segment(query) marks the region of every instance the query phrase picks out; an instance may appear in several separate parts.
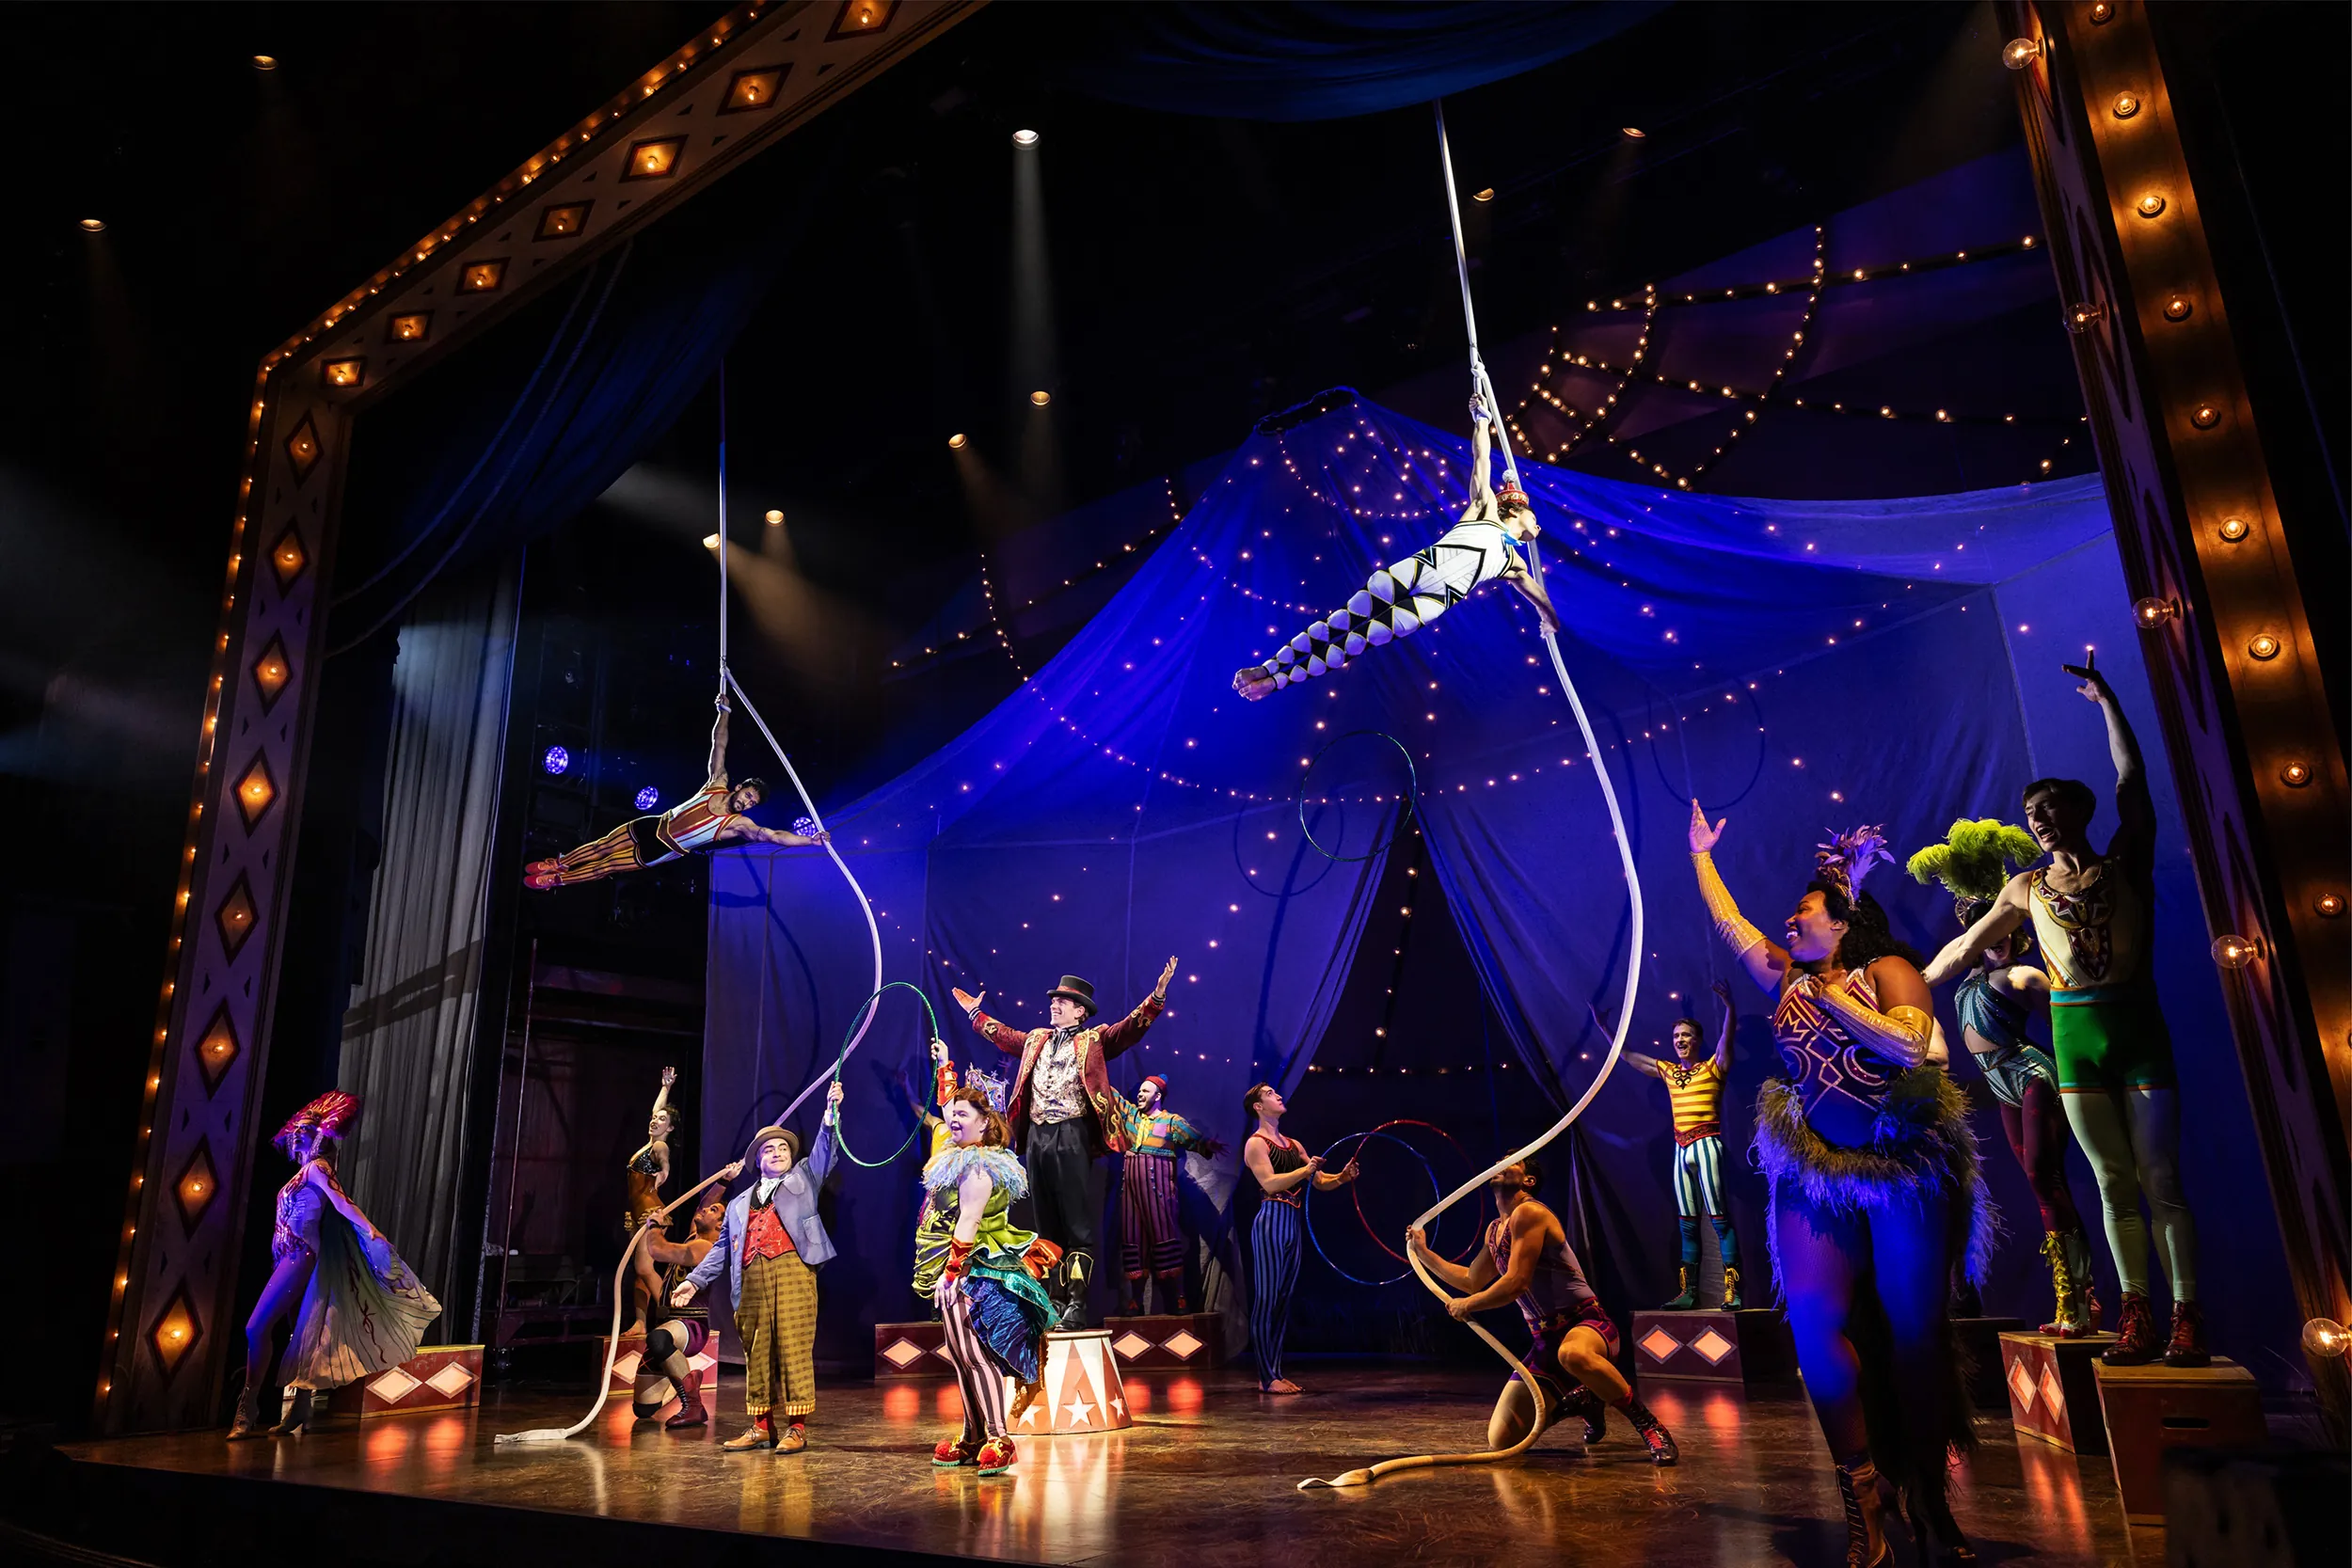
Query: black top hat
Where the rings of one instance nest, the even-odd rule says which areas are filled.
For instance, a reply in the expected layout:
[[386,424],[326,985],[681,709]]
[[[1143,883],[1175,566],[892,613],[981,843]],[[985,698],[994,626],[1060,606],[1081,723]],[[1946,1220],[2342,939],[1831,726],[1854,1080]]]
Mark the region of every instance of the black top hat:
[[1080,1005],[1089,1015],[1098,1010],[1091,983],[1076,975],[1063,974],[1058,986],[1048,992],[1049,998],[1065,997]]

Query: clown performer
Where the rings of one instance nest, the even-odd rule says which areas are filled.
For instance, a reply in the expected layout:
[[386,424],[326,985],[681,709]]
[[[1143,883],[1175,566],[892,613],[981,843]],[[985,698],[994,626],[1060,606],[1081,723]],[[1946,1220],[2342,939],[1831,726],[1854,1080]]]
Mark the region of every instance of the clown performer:
[[1153,1306],[1180,1314],[1187,1310],[1184,1291],[1184,1240],[1179,1223],[1179,1175],[1182,1151],[1189,1149],[1215,1160],[1224,1145],[1200,1132],[1186,1118],[1166,1108],[1167,1080],[1155,1073],[1142,1080],[1133,1102],[1120,1101],[1127,1147],[1123,1162],[1120,1200],[1121,1259],[1126,1283],[1125,1312],[1130,1316],[1140,1315],[1146,1272],[1155,1282]]
[[814,1343],[818,1300],[816,1269],[835,1255],[817,1208],[818,1192],[833,1164],[842,1085],[832,1085],[820,1130],[807,1161],[801,1161],[798,1134],[772,1125],[755,1132],[742,1163],[757,1171],[755,1181],[727,1205],[716,1243],[671,1294],[672,1307],[684,1308],[724,1270],[728,1275],[735,1323],[746,1361],[746,1411],[754,1424],[720,1447],[730,1451],[771,1449],[783,1454],[802,1453],[807,1446],[806,1426],[815,1405]]
[[1126,1153],[1126,1131],[1105,1065],[1139,1041],[1162,1010],[1178,961],[1171,956],[1152,993],[1127,1016],[1106,1025],[1089,1023],[1097,1009],[1090,982],[1068,974],[1048,994],[1050,1027],[1021,1031],[995,1020],[980,1009],[985,989],[977,997],[957,989],[952,993],[980,1037],[1021,1062],[1006,1109],[1012,1148],[1024,1154],[1033,1210],[1040,1231],[1062,1252],[1057,1281],[1059,1328],[1086,1327],[1102,1203],[1094,1164],[1098,1153]]
[[[1607,1409],[1619,1409],[1641,1436],[1655,1465],[1672,1465],[1679,1459],[1676,1441],[1614,1367],[1619,1337],[1614,1322],[1588,1285],[1557,1215],[1534,1196],[1543,1177],[1536,1162],[1528,1159],[1504,1167],[1489,1182],[1498,1212],[1473,1261],[1466,1266],[1448,1261],[1432,1251],[1420,1226],[1407,1228],[1406,1242],[1424,1266],[1443,1283],[1461,1293],[1446,1301],[1447,1311],[1456,1322],[1504,1305],[1518,1305],[1533,1336],[1525,1362],[1542,1386],[1541,1410],[1547,1427],[1571,1413],[1583,1417],[1588,1446],[1605,1436]],[[1516,1444],[1539,1414],[1538,1402],[1515,1370],[1489,1416],[1488,1448],[1504,1449]]]
[[1715,1047],[1709,1057],[1698,1058],[1702,1029],[1696,1019],[1677,1019],[1670,1034],[1677,1060],[1669,1062],[1629,1052],[1623,1055],[1628,1065],[1665,1083],[1668,1090],[1676,1147],[1673,1169],[1680,1240],[1679,1294],[1661,1309],[1680,1311],[1696,1309],[1701,1256],[1699,1224],[1702,1214],[1711,1222],[1718,1239],[1723,1270],[1723,1308],[1736,1311],[1743,1308],[1738,1243],[1723,1187],[1721,1107],[1734,1039],[1736,1017],[1728,983],[1718,981],[1711,987],[1724,1010]]
[[[1007,1085],[1002,1078],[973,1069],[966,1072],[961,1086],[946,1041],[934,1038],[930,1043],[934,1095],[931,1108],[915,1107],[930,1132],[926,1166],[953,1143],[944,1116],[949,1101],[960,1087],[978,1087],[997,1115],[1002,1116]],[[913,1286],[919,1299],[935,1308],[936,1286],[952,1237],[954,1218],[935,1202],[930,1184],[923,1182],[914,1233]]]
[[291,1314],[295,1320],[281,1373],[295,1393],[289,1409],[267,1435],[298,1434],[310,1420],[315,1392],[364,1379],[410,1359],[441,1307],[342,1187],[336,1174],[341,1139],[358,1115],[359,1102],[350,1094],[332,1090],[301,1108],[271,1140],[298,1168],[278,1195],[272,1240],[272,1272],[246,1325],[246,1370],[229,1440],[262,1437],[259,1394],[278,1323]]
[[830,833],[804,834],[761,827],[745,815],[767,799],[768,785],[756,777],[731,784],[725,767],[730,702],[723,693],[717,700],[719,714],[713,728],[707,781],[699,790],[666,813],[634,817],[590,843],[552,858],[531,863],[525,869],[524,885],[533,891],[596,880],[732,844],[762,843],[782,847],[828,844]]
[[[663,1426],[670,1431],[707,1426],[710,1418],[700,1398],[700,1374],[691,1365],[708,1341],[707,1310],[695,1307],[673,1309],[666,1291],[657,1291],[652,1299],[650,1323],[632,1387],[632,1412],[637,1420],[653,1420],[675,1395],[680,1409]],[[670,1289],[675,1289],[687,1272],[699,1265],[719,1242],[727,1205],[725,1183],[741,1174],[740,1161],[721,1169],[718,1180],[703,1193],[691,1219],[692,1233],[686,1243],[673,1243],[660,1233],[659,1212],[647,1213],[641,1223],[651,1228],[640,1252],[668,1269]]]
[[1980,1279],[1996,1228],[1963,1095],[1943,1070],[1947,1053],[1915,958],[1892,933],[1883,909],[1860,886],[1869,867],[1887,857],[1878,830],[1859,829],[1820,848],[1812,879],[1786,920],[1785,945],[1772,942],[1740,913],[1710,856],[1723,834],[1694,800],[1688,834],[1693,871],[1720,938],[1754,980],[1775,996],[1772,1025],[1785,1076],[1767,1080],[1756,1104],[1754,1153],[1767,1179],[1771,1204],[1768,1236],[1807,1395],[1826,1440],[1846,1512],[1848,1562],[1859,1568],[1888,1560],[1879,1478],[1893,1481],[1924,1554],[1931,1537],[1943,1563],[1976,1560],[1946,1496],[1949,1453],[1974,1448],[1968,1394],[1961,1378],[1947,1299],[1955,1264],[1964,1255],[1971,1279]]
[[951,1236],[934,1291],[947,1355],[956,1370],[963,1414],[961,1433],[935,1445],[932,1464],[943,1468],[976,1466],[982,1477],[1009,1471],[1018,1457],[1009,1433],[1006,1379],[1019,1384],[1024,1406],[1039,1394],[1046,1333],[1057,1315],[1042,1281],[1055,1273],[1060,1255],[1055,1245],[1009,1224],[1009,1206],[1027,1190],[1027,1173],[1007,1146],[1011,1129],[982,1090],[968,1086],[953,1091],[943,1109],[950,1144],[924,1167],[934,1210],[946,1217]]
[[[2027,1036],[2026,1025],[2033,1009],[2047,1006],[2051,987],[2046,974],[2022,961],[2032,949],[2031,936],[2021,927],[1990,946],[1956,989],[1953,999],[1967,1048],[1998,1103],[2007,1140],[2037,1199],[2045,1231],[2042,1250],[2051,1268],[2058,1310],[2040,1332],[2060,1338],[2081,1338],[2096,1332],[2101,1309],[2092,1283],[2090,1244],[2067,1181],[2065,1154],[2070,1136],[2055,1061]],[[1922,847],[1906,864],[1917,881],[1938,880],[1954,897],[1954,912],[1964,929],[1989,911],[2008,878],[2007,866],[2030,863],[2041,856],[2036,841],[2022,829],[1988,818],[1954,821],[1945,842]]]
[[1506,581],[1534,605],[1547,631],[1558,630],[1557,617],[1541,585],[1532,576],[1518,547],[1539,534],[1528,495],[1512,484],[1498,492],[1491,487],[1492,420],[1482,400],[1472,399],[1472,466],[1470,499],[1454,526],[1423,550],[1375,572],[1344,608],[1315,622],[1265,662],[1237,672],[1232,688],[1248,700],[1257,701],[1284,687],[1335,671],[1368,649],[1410,635],[1488,581]]
[[[2137,740],[2106,677],[2088,665],[2064,667],[2102,713],[2115,773],[2119,828],[2102,853],[2087,836],[2098,801],[2082,781],[2048,777],[2026,784],[2022,800],[2028,830],[2050,863],[2010,878],[1988,911],[1941,952],[1927,972],[1931,985],[1958,978],[2028,920],[2051,986],[2051,1030],[2059,1095],[2065,1115],[2093,1167],[2122,1296],[2115,1343],[2101,1353],[2109,1365],[2138,1365],[2161,1357],[2172,1367],[2201,1367],[2210,1362],[2198,1299],[2196,1235],[2180,1180],[2180,1107],[2172,1049],[2153,974],[2154,809]],[[2169,1341],[2160,1342],[2149,1301],[2149,1228],[2140,1212],[2143,1190],[2170,1279],[2173,1308]]]

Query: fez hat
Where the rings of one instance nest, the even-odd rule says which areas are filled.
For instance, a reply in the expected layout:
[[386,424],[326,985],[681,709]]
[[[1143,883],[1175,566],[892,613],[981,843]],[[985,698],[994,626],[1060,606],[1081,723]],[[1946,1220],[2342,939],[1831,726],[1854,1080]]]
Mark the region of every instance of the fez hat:
[[1168,1091],[1168,1085],[1164,1075],[1152,1074],[1144,1078],[1138,1085],[1137,1091],[1139,1096],[1144,1085],[1156,1085],[1160,1096],[1164,1101]]
[[1063,997],[1077,1003],[1090,1015],[1097,1010],[1092,985],[1088,981],[1075,975],[1064,974],[1058,986],[1048,991],[1049,998]]

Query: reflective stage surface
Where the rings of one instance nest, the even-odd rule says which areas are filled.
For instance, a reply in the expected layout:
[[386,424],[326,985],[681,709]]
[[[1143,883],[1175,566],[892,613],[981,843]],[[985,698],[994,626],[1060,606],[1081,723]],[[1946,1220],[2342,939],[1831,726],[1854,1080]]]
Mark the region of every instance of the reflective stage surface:
[[[572,1422],[581,1407],[574,1398],[493,1389],[480,1412],[384,1418],[287,1439],[227,1446],[216,1433],[72,1445],[80,1490],[181,1499],[204,1496],[198,1478],[222,1478],[250,1511],[299,1497],[326,1502],[326,1519],[393,1520],[392,1497],[424,1498],[439,1513],[408,1560],[497,1561],[513,1550],[516,1510],[557,1511],[525,1531],[561,1532],[564,1555],[622,1558],[713,1547],[718,1530],[859,1549],[1015,1560],[1187,1568],[1245,1558],[1295,1568],[1393,1562],[1628,1566],[1840,1561],[1843,1518],[1822,1443],[1799,1387],[1749,1392],[1652,1381],[1643,1393],[1681,1443],[1681,1465],[1658,1470],[1614,1414],[1610,1440],[1584,1451],[1578,1422],[1563,1423],[1521,1464],[1408,1473],[1352,1491],[1296,1492],[1295,1482],[1398,1454],[1478,1447],[1498,1380],[1448,1368],[1303,1361],[1304,1398],[1264,1400],[1246,1373],[1129,1375],[1135,1427],[1118,1434],[1023,1440],[1018,1469],[996,1480],[930,1466],[929,1446],[960,1421],[954,1386],[942,1379],[824,1386],[805,1455],[723,1454],[716,1443],[742,1429],[740,1383],[721,1389],[716,1428],[681,1435],[634,1422],[619,1402],[585,1434],[561,1446],[494,1448],[494,1433]],[[2160,1535],[2124,1528],[2108,1464],[2013,1439],[2006,1418],[1979,1418],[1980,1449],[1955,1485],[1955,1508],[1988,1564],[2090,1565],[2163,1560]],[[297,1489],[238,1487],[237,1480],[303,1482]],[[802,1544],[794,1560],[829,1558]]]

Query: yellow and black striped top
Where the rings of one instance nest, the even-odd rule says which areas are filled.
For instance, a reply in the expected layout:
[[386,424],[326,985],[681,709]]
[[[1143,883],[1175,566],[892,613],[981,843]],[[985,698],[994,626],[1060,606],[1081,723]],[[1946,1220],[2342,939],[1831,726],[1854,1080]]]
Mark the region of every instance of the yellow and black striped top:
[[1660,1071],[1668,1088],[1677,1147],[1685,1147],[1702,1137],[1719,1135],[1722,1094],[1726,1075],[1711,1054],[1687,1066],[1673,1060],[1660,1062]]

